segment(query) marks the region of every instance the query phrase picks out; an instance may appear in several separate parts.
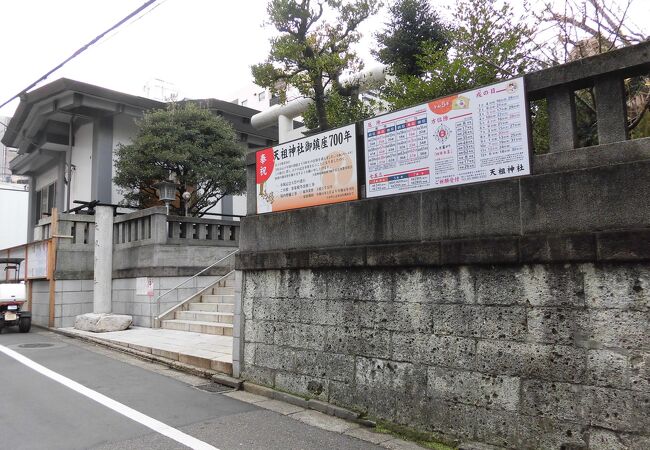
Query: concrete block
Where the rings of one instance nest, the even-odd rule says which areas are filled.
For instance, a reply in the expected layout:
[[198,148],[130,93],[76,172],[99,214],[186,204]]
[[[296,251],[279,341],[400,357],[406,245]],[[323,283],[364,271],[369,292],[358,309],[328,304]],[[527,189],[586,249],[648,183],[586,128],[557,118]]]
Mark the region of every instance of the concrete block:
[[562,381],[579,383],[584,381],[586,377],[586,350],[567,346],[534,344],[530,343],[489,341],[479,340],[477,346],[477,362],[478,372],[496,375],[500,374],[551,381]]
[[591,386],[585,386],[583,398],[585,409],[585,413],[588,417],[592,426],[597,426],[614,430],[644,433],[650,428],[650,393]]
[[630,449],[621,439],[618,434],[611,431],[597,428],[593,428],[589,430],[589,446],[590,450],[628,450]]
[[278,345],[303,349],[320,350],[324,350],[325,342],[326,328],[318,325],[296,323],[292,323],[276,328],[273,324],[267,325],[267,329],[261,331],[262,337],[266,340],[259,340],[259,342],[266,342],[270,339],[271,343]]
[[343,270],[337,271],[328,275],[327,286],[327,298],[334,300],[342,300],[357,299],[367,301],[390,301],[394,299],[394,287],[393,272],[389,270],[382,270],[357,269],[353,270]]
[[359,416],[358,414],[340,407],[338,407],[329,403],[317,400],[311,399],[308,403],[309,408],[329,415],[334,416],[341,418],[345,420],[355,420]]
[[549,235],[528,235],[520,237],[519,242],[520,255],[521,261],[529,263],[538,263],[562,261],[588,262],[596,260],[597,253],[596,240],[596,235],[589,233],[570,233],[572,234]]
[[350,382],[354,380],[355,360],[354,356],[329,353],[306,350],[297,350],[294,355],[295,359],[295,373],[344,382]]
[[469,264],[507,264],[519,262],[519,243],[518,238],[512,237],[490,237],[492,238],[472,239],[441,241],[441,264],[446,265]]
[[247,381],[245,381],[243,385],[244,390],[248,393],[263,397],[269,398],[270,399],[274,398],[275,391],[272,388]]
[[410,414],[403,406],[401,413],[409,416],[409,423],[423,430],[437,433],[442,432],[447,435],[463,439],[469,439],[473,438],[476,432],[476,416],[478,408],[468,405],[440,400],[433,400],[426,397],[419,401],[412,399],[410,403],[417,405]]
[[633,352],[629,357],[629,388],[633,390],[637,390],[645,392],[650,392],[650,353],[638,351],[639,352]]
[[447,303],[471,304],[476,302],[473,273],[465,266],[451,269],[434,267],[430,268],[404,269],[394,273],[395,291],[395,301],[401,302],[438,303],[442,304]]
[[244,327],[244,339],[248,342],[256,342],[268,344],[274,344],[274,336],[276,325],[274,322],[251,320],[246,320]]
[[247,298],[276,297],[277,293],[277,281],[280,275],[275,271],[247,271],[246,273],[244,285],[244,296]]
[[635,349],[644,348],[650,348],[650,334],[649,330],[650,316],[650,311],[595,310],[591,309],[589,313],[589,317],[588,328],[586,338],[591,346],[595,345],[613,348]]
[[60,280],[57,284],[57,291],[66,292],[78,292],[82,290],[82,284],[81,280]]
[[301,408],[308,408],[308,401],[301,397],[283,392],[278,391],[274,391],[273,396],[274,399],[300,407]]
[[535,264],[521,267],[522,275],[521,281],[523,285],[525,300],[532,306],[585,307],[584,294],[584,276],[578,265],[543,265]]
[[412,244],[410,243],[388,244],[376,245],[365,247],[366,253],[366,265],[372,267],[378,267],[387,266],[391,267],[398,266],[418,266],[439,265],[441,253],[439,242],[420,242]]
[[416,303],[378,302],[359,302],[359,319],[361,327],[394,331],[409,331],[414,332],[427,333],[431,331],[432,323],[432,316],[431,311],[434,305]]
[[284,391],[294,392],[293,393],[323,400],[327,399],[329,395],[329,385],[328,380],[322,378],[300,375],[293,373],[278,371],[275,377],[275,387]]
[[60,293],[60,298],[58,299],[58,303],[66,304],[68,305],[72,304],[85,303],[92,303],[93,297],[92,293],[77,291],[68,291]]
[[630,381],[630,374],[628,358],[622,351],[602,350],[589,350],[587,353],[587,365],[586,380],[587,384],[598,386],[609,387],[625,388],[629,387]]
[[625,309],[642,311],[650,309],[650,271],[647,265],[626,265],[618,266],[614,265],[598,266],[591,264],[580,266],[584,274],[585,296],[587,306],[592,308],[615,309]]
[[[644,228],[650,221],[650,161],[638,161],[633,163],[610,165],[576,171],[562,172],[528,177],[520,179],[523,234],[527,234],[598,230],[607,229]],[[565,219],[571,217],[570,222]]]
[[461,369],[472,370],[476,367],[476,343],[474,339],[451,336],[441,336],[411,333],[393,333],[391,342],[392,346],[391,359],[399,361],[430,364],[436,366],[448,367]]
[[285,308],[282,311],[283,316],[289,321],[297,321],[317,325],[330,325],[330,326],[355,323],[356,318],[360,313],[358,309],[359,303],[347,300],[317,300],[301,299],[296,302],[284,304]]
[[81,290],[85,292],[92,292],[94,289],[94,280],[81,280],[82,286],[81,285]]
[[310,298],[320,298],[327,290],[327,277],[321,271],[309,270],[299,270],[296,275],[295,282],[297,285],[295,293],[296,297],[307,299]]
[[527,333],[527,315],[525,307],[472,307],[472,320],[470,324],[470,336],[485,339],[505,339],[513,341],[525,340]]
[[75,316],[83,314],[83,309],[81,304],[65,304],[63,305],[62,306],[62,316],[67,317],[75,317]]
[[603,232],[596,235],[597,254],[600,261],[607,262],[647,261],[650,257],[650,230],[646,229],[637,229],[635,230],[626,230]]
[[385,395],[394,396],[397,394],[408,394],[421,396],[423,390],[426,383],[426,368],[415,364],[398,362],[374,358],[356,357],[356,363],[355,382],[357,386],[362,387],[366,386],[376,390],[381,390],[385,391]]
[[586,333],[587,321],[588,320],[585,311],[565,308],[534,308],[528,310],[527,322],[528,330],[528,340],[539,343],[560,344],[572,345],[582,341]]
[[333,249],[322,249],[324,250],[314,249],[309,251],[307,261],[297,261],[292,259],[294,264],[302,264],[298,267],[338,268],[353,267],[361,267],[366,265],[366,247],[340,247]]
[[347,210],[345,244],[350,245],[375,244],[414,241],[421,241],[421,197],[419,193],[412,193],[395,196],[371,199],[345,204]]
[[427,386],[427,395],[435,400],[440,399],[450,402],[457,402],[475,406],[516,411],[519,403],[520,379],[516,377],[502,376],[489,376],[475,372],[462,371],[446,368],[429,367],[428,371]]
[[569,383],[552,382],[548,382],[536,380],[522,380],[521,401],[520,413],[532,416],[539,416],[579,423],[584,424],[588,424],[588,418],[585,412],[583,402],[583,386]]
[[373,357],[386,359],[390,359],[391,355],[391,334],[389,331],[372,328],[360,328],[353,323],[340,326],[326,328],[327,332],[324,342],[324,350],[328,352],[335,353]]
[[440,190],[431,190],[422,192],[422,239],[427,240],[458,239],[468,237],[511,235],[520,234],[519,196],[518,180],[502,180],[497,182],[451,188]]
[[295,351],[291,349],[273,345],[269,345],[258,343],[255,347],[255,357],[254,361],[255,365],[272,369],[278,369],[290,371],[294,369],[295,365]]
[[550,418],[525,416],[519,413],[489,409],[477,408],[475,414],[476,419],[475,432],[475,439],[488,444],[509,448],[520,449],[581,449],[588,448],[583,431],[583,425],[565,421],[558,421]]
[[240,368],[240,377],[248,381],[268,385],[274,385],[275,375],[275,370],[257,366],[247,363],[243,363]]

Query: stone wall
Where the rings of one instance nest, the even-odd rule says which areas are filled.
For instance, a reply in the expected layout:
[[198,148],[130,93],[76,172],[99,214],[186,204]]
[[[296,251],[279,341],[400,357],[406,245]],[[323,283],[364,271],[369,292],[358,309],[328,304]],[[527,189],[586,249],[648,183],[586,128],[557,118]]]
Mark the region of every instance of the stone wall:
[[598,449],[649,448],[650,436],[650,263],[609,265],[577,264],[525,265],[517,267],[465,266],[446,268],[279,270],[246,272],[242,310],[245,318],[243,376],[279,389],[306,395],[364,412],[375,417],[467,440],[475,440],[515,449],[586,448]]
[[[87,280],[59,280],[55,282],[54,326],[58,328],[61,327],[72,327],[76,316],[82,314],[92,312],[93,306],[93,279]],[[50,282],[45,280],[35,280],[31,282],[32,284],[32,322],[36,325],[47,327],[49,324],[49,290]]]

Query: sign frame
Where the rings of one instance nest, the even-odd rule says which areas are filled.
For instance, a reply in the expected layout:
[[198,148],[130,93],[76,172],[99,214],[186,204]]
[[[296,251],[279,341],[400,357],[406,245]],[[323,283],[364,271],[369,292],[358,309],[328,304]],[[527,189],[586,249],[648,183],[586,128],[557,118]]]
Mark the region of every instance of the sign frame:
[[[530,104],[526,87],[525,75],[515,77],[433,99],[424,103],[381,114],[366,120],[362,121],[363,133],[363,158],[362,163],[365,168],[364,178],[363,182],[365,187],[365,198],[375,198],[450,187],[462,186],[506,179],[512,179],[531,175],[533,171],[533,157],[532,127],[529,109]],[[429,183],[409,189],[389,190],[381,193],[373,192],[371,185],[371,173],[369,161],[368,126],[371,122],[380,120],[388,116],[393,117],[402,113],[408,113],[407,116],[412,115],[414,110],[422,110],[426,118],[428,135],[429,131],[431,115],[436,113],[429,109],[431,104],[448,99],[458,98],[468,94],[475,94],[479,92],[487,92],[494,94],[494,87],[501,85],[509,86],[512,82],[520,84],[519,90],[522,94],[521,98],[516,102],[520,103],[523,116],[520,125],[522,129],[522,142],[524,146],[522,160],[525,165],[524,170],[516,172],[509,176],[497,176],[493,178],[474,179],[463,182],[454,182],[444,185],[435,185],[434,158],[430,155],[420,165],[430,165],[425,168],[431,179]],[[390,175],[402,176],[400,166],[396,163],[395,168],[398,172]],[[427,140],[427,149],[430,153],[435,147]],[[473,150],[475,155],[480,152],[480,148],[477,144]],[[409,170],[405,164],[403,172],[407,174]],[[454,148],[454,157],[458,149]],[[457,169],[455,173],[461,173]]]

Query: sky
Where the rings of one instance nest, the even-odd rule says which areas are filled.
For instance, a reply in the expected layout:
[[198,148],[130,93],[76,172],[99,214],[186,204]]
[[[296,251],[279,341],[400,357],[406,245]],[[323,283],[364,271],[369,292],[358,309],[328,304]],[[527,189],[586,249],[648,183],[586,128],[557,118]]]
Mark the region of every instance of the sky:
[[[92,47],[51,76],[48,81],[65,77],[136,95],[144,95],[143,87],[151,79],[161,79],[176,86],[180,98],[217,98],[231,101],[238,91],[252,81],[250,65],[263,61],[268,54],[272,29],[261,25],[265,21],[267,0],[158,0],[154,9],[148,8],[139,19],[130,21]],[[80,47],[140,6],[146,0],[0,0],[0,27],[4,44],[0,60],[0,103],[21,91]],[[369,67],[377,63],[371,59],[372,33],[382,29],[386,16],[377,16],[366,22],[361,30],[365,36],[356,49]],[[650,19],[650,0],[635,0],[635,16]],[[443,17],[448,18],[454,0],[438,0],[433,2]],[[0,115],[11,115],[19,103],[15,101],[0,110]]]

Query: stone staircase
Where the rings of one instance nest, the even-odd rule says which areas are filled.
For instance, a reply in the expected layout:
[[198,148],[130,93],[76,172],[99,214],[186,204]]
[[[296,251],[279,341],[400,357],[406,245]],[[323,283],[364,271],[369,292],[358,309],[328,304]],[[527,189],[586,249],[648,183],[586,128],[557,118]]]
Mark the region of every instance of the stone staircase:
[[160,323],[161,328],[182,331],[194,332],[215,335],[232,336],[233,332],[234,300],[234,272],[209,289],[202,293],[196,301],[189,302],[174,312],[174,319],[162,319]]

